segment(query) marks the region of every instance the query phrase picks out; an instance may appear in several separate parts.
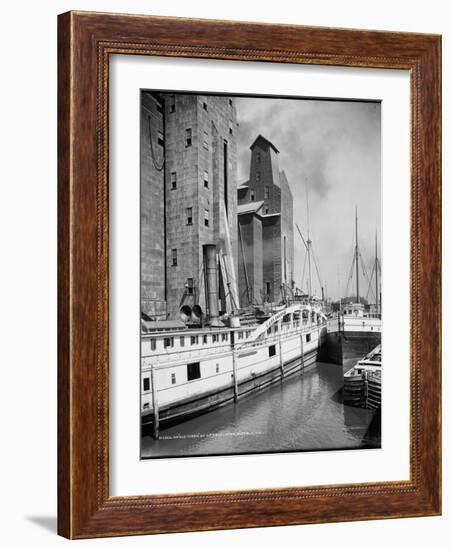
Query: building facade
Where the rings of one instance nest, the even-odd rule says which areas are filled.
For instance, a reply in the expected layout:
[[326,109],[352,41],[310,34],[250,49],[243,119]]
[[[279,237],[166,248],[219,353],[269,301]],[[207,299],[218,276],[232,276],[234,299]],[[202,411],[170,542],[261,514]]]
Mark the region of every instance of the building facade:
[[141,279],[142,311],[151,317],[172,319],[177,318],[182,307],[198,305],[206,311],[205,281],[206,277],[203,249],[204,245],[215,245],[219,265],[219,308],[228,310],[237,299],[237,217],[236,140],[237,126],[235,105],[232,98],[220,96],[142,92],[141,235]]
[[141,157],[140,194],[140,216],[141,228],[140,232],[141,244],[140,254],[141,264],[141,311],[151,317],[166,318],[166,301],[165,274],[166,270],[165,253],[165,224],[164,145],[164,116],[161,100],[150,93],[142,93],[141,112],[141,128],[140,153]]
[[250,179],[238,187],[238,279],[240,303],[242,307],[253,304],[261,304],[265,302],[280,302],[293,290],[294,252],[293,209],[293,197],[285,173],[279,169],[278,149],[268,140],[259,134],[251,146]]

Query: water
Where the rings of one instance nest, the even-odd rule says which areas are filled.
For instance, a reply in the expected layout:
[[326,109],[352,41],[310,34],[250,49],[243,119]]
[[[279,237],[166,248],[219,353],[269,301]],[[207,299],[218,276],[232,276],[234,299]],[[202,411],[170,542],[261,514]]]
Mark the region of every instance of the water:
[[345,449],[379,448],[381,444],[380,426],[374,411],[343,405],[342,398],[343,373],[354,365],[358,358],[350,358],[342,366],[328,363],[317,363],[313,369],[303,374],[299,373],[262,393],[244,399],[162,431],[158,441],[147,435],[142,438],[142,458],[216,455]]

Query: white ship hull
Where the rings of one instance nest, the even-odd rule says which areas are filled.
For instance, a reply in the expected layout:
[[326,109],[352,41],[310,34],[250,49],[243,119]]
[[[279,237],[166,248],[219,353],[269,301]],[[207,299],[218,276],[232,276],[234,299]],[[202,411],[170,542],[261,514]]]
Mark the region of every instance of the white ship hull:
[[[324,340],[327,331],[325,322],[319,313],[315,318],[304,319],[296,314],[298,307],[281,312],[279,321],[271,320],[258,327],[214,329],[191,331],[182,331],[171,336],[167,334],[142,335],[142,424],[165,426],[179,422],[221,406],[255,392],[260,391],[296,372],[307,369],[315,363],[320,346]],[[151,345],[156,348],[150,352]],[[262,333],[256,338],[257,331]]]

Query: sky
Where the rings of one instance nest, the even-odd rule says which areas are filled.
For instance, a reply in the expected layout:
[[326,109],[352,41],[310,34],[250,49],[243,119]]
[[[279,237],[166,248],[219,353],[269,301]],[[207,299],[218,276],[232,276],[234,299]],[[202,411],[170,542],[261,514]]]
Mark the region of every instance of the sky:
[[[377,231],[379,257],[381,223],[381,104],[373,102],[262,98],[236,98],[238,129],[238,172],[239,184],[248,179],[250,163],[250,146],[259,133],[273,143],[279,151],[279,168],[285,171],[293,195],[294,222],[298,224],[306,240],[308,232],[308,216],[310,234],[321,277],[328,297],[335,299],[345,296],[354,251],[355,207],[358,211],[359,249],[369,277],[373,269],[375,237]],[[306,248],[294,227],[294,249],[295,255],[294,278],[297,285],[307,291],[308,270],[306,267],[303,285],[302,278]],[[370,284],[360,268],[360,294],[365,297]],[[322,294],[314,268],[312,274],[313,293]],[[368,294],[368,301],[374,302],[374,281]],[[355,295],[355,280],[349,284],[348,295]]]

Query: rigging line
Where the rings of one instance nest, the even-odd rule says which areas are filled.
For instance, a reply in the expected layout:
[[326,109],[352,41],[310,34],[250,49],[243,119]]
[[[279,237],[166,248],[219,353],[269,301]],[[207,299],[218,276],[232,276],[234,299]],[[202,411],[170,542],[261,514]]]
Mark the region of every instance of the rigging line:
[[348,274],[346,289],[345,296],[346,299],[348,297],[349,285],[350,281],[352,280],[354,267],[355,261],[355,253],[353,257],[353,258],[349,272],[349,276]]
[[308,250],[308,246],[297,223],[295,224],[301,238],[306,249]]
[[[372,276],[370,277],[369,278],[368,273],[361,254],[359,256],[363,272],[364,277],[366,277],[367,282],[368,280],[369,286],[370,286],[372,282]],[[374,293],[373,291],[373,295],[374,297]],[[374,272],[374,269],[373,270]]]
[[361,264],[363,276],[367,278],[368,281],[371,279],[368,277],[368,273],[362,256],[363,255],[359,254],[360,264]]
[[323,286],[322,281],[318,267],[317,257],[313,245],[312,247],[313,257],[317,274],[319,283],[321,288],[321,290]]
[[233,310],[237,310],[238,308],[237,304],[235,302],[233,293],[231,290],[231,274],[229,270],[225,259],[227,255],[223,254],[224,269],[226,274],[227,280],[227,286],[228,290],[225,295],[225,299],[230,296],[230,301],[232,302],[233,306]]
[[[373,268],[369,282],[366,295],[366,299],[368,300],[368,295],[370,290],[373,277],[375,271],[375,267],[373,265]],[[375,293],[373,291],[373,298]]]
[[307,260],[307,250],[304,257],[303,271],[302,275],[301,290],[303,289],[304,284],[305,272]]
[[151,124],[151,116],[148,116],[148,124],[149,136],[151,155],[153,163],[157,171],[161,172],[163,169],[165,161],[165,155],[163,155],[162,162],[160,165],[157,162],[154,150],[152,137]]

